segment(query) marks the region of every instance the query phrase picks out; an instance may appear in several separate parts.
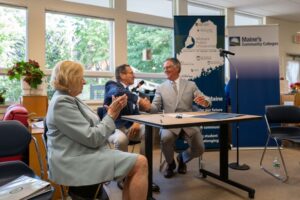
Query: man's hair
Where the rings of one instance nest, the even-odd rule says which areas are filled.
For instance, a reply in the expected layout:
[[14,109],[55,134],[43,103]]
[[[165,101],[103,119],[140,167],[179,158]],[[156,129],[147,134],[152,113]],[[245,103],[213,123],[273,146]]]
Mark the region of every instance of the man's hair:
[[117,81],[120,81],[121,79],[121,75],[122,73],[126,73],[126,68],[131,66],[127,64],[123,64],[121,65],[116,67],[115,72],[115,76]]
[[168,58],[165,60],[165,62],[168,61],[172,62],[174,66],[175,67],[179,69],[179,73],[181,70],[181,65],[180,61],[176,58],[172,57]]

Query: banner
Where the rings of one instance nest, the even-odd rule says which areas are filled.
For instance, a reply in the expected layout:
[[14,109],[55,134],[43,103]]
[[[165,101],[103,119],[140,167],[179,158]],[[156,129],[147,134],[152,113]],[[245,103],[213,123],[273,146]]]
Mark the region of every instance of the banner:
[[[219,49],[224,47],[224,16],[174,16],[174,23],[175,47],[175,57],[180,60],[182,65],[181,74],[180,72],[181,78],[186,79],[193,80],[201,91],[206,95],[210,97],[212,101],[212,107],[208,109],[199,108],[204,110],[213,111],[224,112],[226,104],[225,102],[224,83],[224,61],[223,57],[220,57]],[[209,149],[219,147],[219,126],[208,126],[203,128],[203,132],[205,147]]]
[[[239,112],[239,113],[259,115],[263,116],[265,112],[265,105],[280,104],[279,73],[279,58],[278,35],[278,25],[263,25],[261,26],[242,26],[228,27],[229,35],[229,50],[235,53],[234,57],[229,55],[230,67],[230,96],[232,104],[232,112]],[[265,121],[263,120],[244,123],[239,123],[239,147],[259,147],[265,145],[267,134],[267,129]],[[232,137],[234,147],[236,144],[236,127],[232,128],[233,133]],[[236,72],[238,75],[238,79],[236,79]]]

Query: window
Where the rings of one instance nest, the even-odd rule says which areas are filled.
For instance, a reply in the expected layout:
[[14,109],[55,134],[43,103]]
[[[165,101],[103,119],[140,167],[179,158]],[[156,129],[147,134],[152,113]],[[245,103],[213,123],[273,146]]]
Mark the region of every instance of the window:
[[217,8],[209,6],[197,4],[198,3],[188,2],[188,15],[221,15],[223,11],[222,10],[222,9]]
[[[52,69],[57,62],[68,59],[78,61],[84,65],[86,71],[100,72],[107,71],[111,71],[112,60],[111,51],[112,41],[111,37],[112,27],[112,21],[86,17],[53,13],[46,13],[46,67]],[[103,78],[86,78],[86,84],[80,97],[85,100],[90,99],[100,100],[99,98],[103,99],[103,85],[109,79]],[[48,95],[51,96],[51,90],[49,86],[48,91]],[[102,88],[102,91],[98,90]]]
[[172,10],[172,1],[168,0],[127,0],[127,10],[129,11],[141,13],[146,14],[159,16],[168,18],[172,18],[173,17]]
[[[6,72],[3,68],[8,68],[12,67],[15,61],[24,60],[26,59],[26,39],[27,41],[26,32],[26,10],[22,8],[16,8],[12,7],[0,6],[0,70],[1,74],[5,74]],[[5,76],[0,76],[0,83],[1,81],[0,87],[7,89],[5,94],[7,102],[12,101],[18,101],[21,94],[20,81],[11,81]]]
[[[168,28],[164,28],[146,25],[135,24],[133,23],[128,23],[127,28],[127,42],[128,48],[127,46],[128,56],[128,63],[135,68],[134,72],[151,72],[149,73],[163,72],[162,65],[165,59],[173,56],[173,30]],[[148,61],[144,61],[142,57],[143,51],[146,49],[151,49],[152,59]]]
[[288,80],[288,83],[289,85],[293,83],[300,82],[300,60],[289,60],[288,62],[287,60],[286,73],[286,80]]
[[92,5],[96,6],[107,7],[112,7],[112,0],[63,0],[65,1],[77,3]]
[[24,9],[15,8],[0,6],[0,67],[6,68],[11,67],[16,60],[25,59],[26,41],[26,10]]
[[263,21],[261,17],[259,17],[247,14],[241,13],[235,13],[234,19],[235,23],[236,26],[243,25],[257,25],[262,24],[262,20]]
[[53,68],[58,61],[69,59],[78,61],[84,64],[86,70],[97,71],[109,71],[112,62],[111,49],[112,44],[111,33],[112,21],[78,16],[53,13],[46,13],[46,66],[49,68]]

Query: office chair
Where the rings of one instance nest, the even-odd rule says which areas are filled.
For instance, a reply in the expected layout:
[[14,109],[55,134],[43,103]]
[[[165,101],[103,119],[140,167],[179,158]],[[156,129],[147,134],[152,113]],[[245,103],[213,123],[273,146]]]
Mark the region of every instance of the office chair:
[[[101,200],[109,200],[109,198],[103,187],[103,184],[101,183],[99,184],[83,186],[69,186],[59,185],[60,189],[61,196],[62,200],[67,200],[69,195],[73,200],[93,199],[95,199],[99,198],[99,195],[101,195]],[[44,127],[44,132],[42,136],[44,146],[46,153],[48,149],[47,144],[47,137],[46,132],[47,134],[48,128],[46,123],[46,119],[45,117],[43,121]],[[46,156],[46,161],[47,159],[47,154]],[[92,196],[90,195],[93,193],[94,193]],[[80,196],[83,195],[85,196]]]
[[[178,154],[183,152],[189,148],[189,144],[187,142],[184,138],[183,134],[180,134],[178,138],[177,138],[175,142],[174,149],[175,153],[179,153]],[[167,161],[163,160],[163,154],[161,149],[160,156],[160,164],[159,171],[161,172],[165,166],[166,162]],[[199,172],[202,167],[202,157],[201,155],[198,159],[199,170]]]
[[[265,172],[278,179],[284,182],[288,180],[288,174],[286,166],[283,155],[282,155],[280,142],[284,140],[288,141],[293,143],[300,144],[300,127],[296,125],[300,122],[300,108],[296,106],[278,105],[274,105],[270,106],[265,106],[265,120],[267,125],[268,131],[268,137],[262,155],[260,162],[260,166]],[[277,176],[272,172],[267,169],[263,166],[263,161],[270,139],[274,140],[276,144],[284,170],[284,176]]]
[[[23,154],[29,147],[31,140],[35,141],[34,142],[37,153],[41,171],[41,176],[44,180],[44,169],[43,165],[41,161],[41,154],[36,140],[25,126],[18,121],[14,120],[8,121],[0,121],[0,157],[5,157]],[[22,175],[27,175],[27,176],[39,179],[39,177],[30,169],[28,165],[21,161],[7,161],[0,163],[0,185],[5,184]],[[41,199],[51,199],[54,192],[53,188],[50,189],[52,190],[40,196],[33,198],[34,200]]]

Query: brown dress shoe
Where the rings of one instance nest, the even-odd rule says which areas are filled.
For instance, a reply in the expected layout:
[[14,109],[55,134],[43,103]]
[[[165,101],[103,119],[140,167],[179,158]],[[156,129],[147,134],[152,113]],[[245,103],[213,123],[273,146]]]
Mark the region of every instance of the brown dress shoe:
[[170,165],[169,163],[164,173],[164,177],[167,178],[172,178],[170,177],[174,176],[174,171],[172,171],[176,168],[176,164],[174,160],[173,161]]
[[186,174],[187,170],[187,166],[186,165],[183,161],[182,154],[180,154],[182,153],[178,154],[177,158],[178,164],[178,170],[177,168],[178,173],[182,174]]

